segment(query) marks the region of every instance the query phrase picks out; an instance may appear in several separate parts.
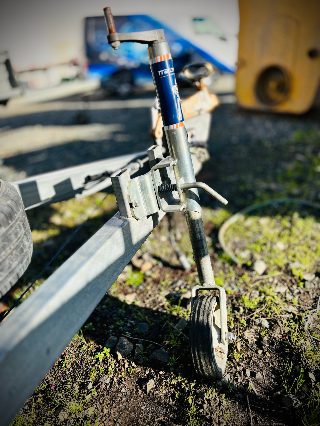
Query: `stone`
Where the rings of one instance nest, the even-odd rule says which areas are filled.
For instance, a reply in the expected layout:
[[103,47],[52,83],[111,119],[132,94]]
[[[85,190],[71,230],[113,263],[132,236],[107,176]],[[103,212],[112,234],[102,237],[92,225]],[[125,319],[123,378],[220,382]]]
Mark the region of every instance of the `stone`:
[[153,265],[153,263],[149,261],[144,263],[143,264],[141,267],[141,272],[145,272],[151,269],[152,269]]
[[175,331],[179,331],[183,330],[186,326],[187,325],[187,321],[183,318],[181,318],[175,326]]
[[58,418],[59,416],[59,420],[62,421],[68,419],[69,415],[69,413],[63,410],[63,411],[60,412]]
[[282,241],[278,241],[274,246],[275,249],[283,251],[281,250],[284,250],[286,247],[286,243],[285,245]]
[[286,311],[292,313],[296,315],[298,314],[298,310],[293,306],[288,306],[286,309]]
[[295,262],[290,263],[290,265],[289,265],[291,269],[295,269],[294,268],[296,269],[302,267],[302,265],[299,261],[295,261]]
[[251,253],[249,249],[248,249],[241,251],[239,254],[240,257],[244,259],[249,258]]
[[181,306],[186,307],[190,304],[191,298],[191,291],[186,291],[188,292],[184,293],[180,296]]
[[118,339],[116,336],[111,336],[106,342],[104,346],[107,348],[112,349],[116,346]]
[[289,394],[288,395],[284,395],[282,398],[282,402],[286,407],[290,408],[295,407],[295,408],[301,405],[300,401],[299,400],[295,395]]
[[263,375],[259,372],[257,372],[255,378],[258,380],[263,381]]
[[287,291],[288,289],[288,287],[284,285],[278,285],[275,290],[276,292],[283,293]]
[[143,259],[139,258],[135,255],[131,260],[132,265],[136,268],[140,270],[144,262]]
[[135,348],[134,357],[137,358],[140,356],[143,351],[143,345],[141,344],[136,344]]
[[258,290],[252,290],[251,293],[251,297],[254,298],[258,298],[260,294]]
[[185,281],[180,279],[180,280],[173,282],[173,285],[180,287],[182,287],[184,285]]
[[266,328],[269,328],[269,323],[266,319],[262,319],[261,321],[261,325]]
[[144,323],[138,323],[136,327],[139,333],[145,333],[149,331],[149,326],[148,324],[143,322]]
[[231,378],[229,374],[225,374],[222,380],[222,383],[225,384],[229,384]]
[[120,337],[118,342],[116,346],[116,350],[122,357],[126,357],[130,354],[133,349],[133,345],[128,339],[124,337]]
[[251,373],[252,372],[248,369],[246,369],[245,373],[246,371],[246,376],[249,377],[250,377]]
[[303,275],[303,279],[306,281],[313,281],[315,278],[315,274],[313,273],[307,273]]
[[165,350],[166,349],[161,348],[154,351],[150,356],[150,360],[161,361],[159,362],[167,363],[170,361],[170,357],[169,356]]
[[313,373],[311,372],[309,372],[308,375],[312,382],[315,383],[316,381],[316,379]]
[[93,415],[95,411],[95,407],[90,407],[86,410],[85,411],[85,412],[87,416],[91,416]]
[[306,281],[305,284],[305,288],[308,289],[313,289],[315,287],[314,283],[310,281]]
[[255,262],[253,266],[254,271],[257,272],[258,275],[262,275],[265,271],[267,268],[267,267],[266,263],[262,260],[259,260]]
[[104,383],[105,384],[111,383],[110,382],[110,377],[106,375],[105,375],[100,378],[100,382]]
[[135,301],[136,297],[136,293],[129,293],[131,294],[127,294],[125,297],[125,301],[128,303],[126,304],[131,304]]
[[244,338],[251,344],[255,342],[256,341],[256,337],[255,332],[253,329],[247,329],[244,333]]
[[155,383],[153,379],[151,379],[147,382],[146,386],[146,390],[147,394],[155,387]]

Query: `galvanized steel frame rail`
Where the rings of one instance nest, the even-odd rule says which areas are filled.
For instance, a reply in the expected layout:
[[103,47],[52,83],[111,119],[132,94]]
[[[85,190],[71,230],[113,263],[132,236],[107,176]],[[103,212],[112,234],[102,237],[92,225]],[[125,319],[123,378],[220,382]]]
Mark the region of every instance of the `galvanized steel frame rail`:
[[141,167],[137,161],[141,158],[146,156],[146,151],[141,151],[132,154],[124,155],[84,164],[46,173],[28,177],[22,180],[12,182],[12,184],[17,190],[21,196],[26,210],[40,206],[57,202],[80,196],[87,196],[103,190],[111,185],[111,181],[110,177],[101,178],[91,182],[86,183],[86,176],[102,174],[106,172],[112,173],[124,167],[130,168],[130,163],[135,172]]
[[33,392],[42,379],[89,316],[136,252],[165,214],[161,211],[140,220],[132,218],[122,219],[118,213],[110,220],[33,293],[27,300],[12,312],[0,326],[0,426],[8,425],[25,401]]

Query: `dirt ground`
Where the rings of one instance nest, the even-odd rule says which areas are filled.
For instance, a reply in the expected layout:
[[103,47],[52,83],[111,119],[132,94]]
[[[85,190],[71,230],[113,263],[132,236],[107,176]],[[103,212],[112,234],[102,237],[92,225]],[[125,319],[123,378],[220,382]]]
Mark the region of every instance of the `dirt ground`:
[[[226,373],[221,381],[209,381],[195,376],[190,353],[189,326],[191,287],[197,284],[197,275],[183,214],[165,217],[93,312],[13,421],[13,425],[238,425],[320,425],[319,311],[320,279],[319,248],[320,154],[320,109],[315,109],[302,116],[276,115],[242,110],[234,103],[225,103],[213,112],[209,148],[211,156],[196,179],[207,183],[230,201],[226,209],[202,193],[204,226],[217,284],[227,290],[228,329],[238,337],[230,343]],[[0,155],[2,159],[0,177],[7,180],[133,151],[132,140],[137,151],[150,146],[148,107],[153,102],[149,93],[132,99],[84,103],[76,98],[33,106],[20,111],[0,110]],[[37,281],[38,286],[117,211],[113,194],[103,201],[104,193],[89,197],[63,202],[27,212],[35,242],[33,260],[26,273],[9,294],[0,301],[1,310],[5,310],[21,293],[74,230],[85,223],[72,241]],[[229,255],[223,249],[217,235],[224,222],[240,210],[254,204],[256,209],[242,216],[225,231],[224,239]],[[169,229],[173,229],[177,240],[192,265],[190,272],[183,270],[170,243]],[[274,202],[286,198],[310,201],[313,205]],[[230,253],[241,259],[238,264],[232,261]]]

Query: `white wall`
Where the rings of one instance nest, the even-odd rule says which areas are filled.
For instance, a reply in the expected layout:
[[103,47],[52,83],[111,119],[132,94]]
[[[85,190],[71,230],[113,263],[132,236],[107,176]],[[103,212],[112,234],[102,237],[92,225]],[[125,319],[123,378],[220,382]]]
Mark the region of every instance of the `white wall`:
[[[237,43],[236,35],[238,31],[239,23],[237,0],[173,0],[94,0],[16,0],[7,2],[0,8],[0,50],[8,50],[13,65],[17,71],[34,67],[40,67],[68,61],[72,59],[81,59],[83,44],[83,18],[87,16],[95,16],[102,15],[104,6],[110,6],[114,15],[137,14],[148,14],[162,21],[193,42],[205,49],[214,49],[218,57],[227,62],[234,63],[236,59]],[[211,35],[195,37],[192,30],[190,17],[200,17],[210,15],[229,37],[229,42],[224,42]]]

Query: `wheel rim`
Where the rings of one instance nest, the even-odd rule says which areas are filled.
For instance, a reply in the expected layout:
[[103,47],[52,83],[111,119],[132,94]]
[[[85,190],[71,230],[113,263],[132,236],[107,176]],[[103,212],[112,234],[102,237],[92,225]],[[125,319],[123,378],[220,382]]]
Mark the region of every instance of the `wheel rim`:
[[212,357],[222,377],[224,373],[226,367],[228,351],[228,343],[223,344],[221,341],[221,334],[220,311],[220,306],[218,302],[214,307],[211,316],[210,321],[211,341],[212,353]]

